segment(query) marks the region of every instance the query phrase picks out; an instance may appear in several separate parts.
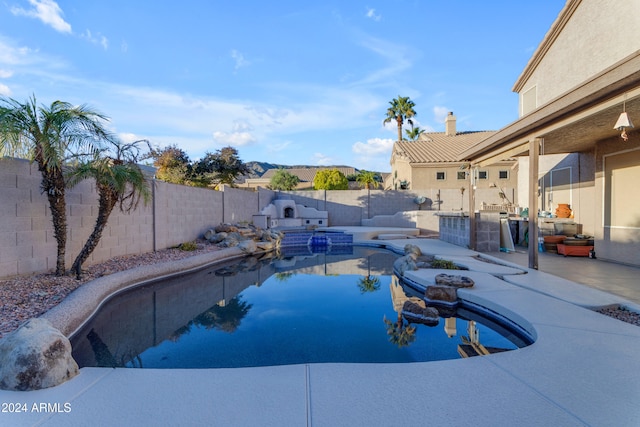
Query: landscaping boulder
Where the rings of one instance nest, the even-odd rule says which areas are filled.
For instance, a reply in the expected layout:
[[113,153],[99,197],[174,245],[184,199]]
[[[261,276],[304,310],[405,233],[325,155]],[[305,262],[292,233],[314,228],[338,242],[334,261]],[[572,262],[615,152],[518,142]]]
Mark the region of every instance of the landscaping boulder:
[[405,271],[412,271],[417,270],[415,259],[410,255],[405,255],[395,260],[394,265],[394,270],[396,270],[400,276],[404,276]]
[[223,241],[227,238],[228,234],[229,233],[223,232],[215,233],[214,231],[214,233],[209,235],[207,238],[205,233],[205,238],[210,242],[215,244]]
[[274,242],[270,241],[262,241],[256,243],[258,248],[259,249],[263,251],[271,251],[275,249],[275,245]]
[[20,391],[36,390],[55,386],[61,384],[77,375],[79,371],[77,364],[71,355],[71,346],[69,340],[47,320],[39,318],[29,320],[16,330],[0,340],[0,389]]
[[244,240],[239,243],[238,246],[242,251],[246,253],[251,254],[255,253],[258,249],[256,242],[253,240]]
[[423,302],[421,305],[420,303],[407,300],[404,304],[402,310],[402,315],[408,322],[424,324],[430,326],[436,326],[439,322],[439,311],[432,307],[426,307]]
[[216,233],[214,229],[208,229],[204,234],[204,236],[203,236],[205,240],[211,241],[211,239]]
[[407,244],[404,248],[404,254],[407,255],[413,255],[414,259],[416,259],[422,255],[422,253],[419,247],[415,245],[411,244]]
[[215,232],[219,233],[220,232],[224,232],[228,233],[237,232],[239,228],[231,224],[221,224],[215,227]]
[[453,303],[457,302],[457,292],[456,288],[448,286],[442,285],[432,285],[426,287],[425,294],[426,298],[431,301],[435,301],[447,303]]
[[435,278],[435,284],[450,286],[456,288],[469,288],[474,286],[474,281],[468,277],[457,275],[442,274],[438,274]]

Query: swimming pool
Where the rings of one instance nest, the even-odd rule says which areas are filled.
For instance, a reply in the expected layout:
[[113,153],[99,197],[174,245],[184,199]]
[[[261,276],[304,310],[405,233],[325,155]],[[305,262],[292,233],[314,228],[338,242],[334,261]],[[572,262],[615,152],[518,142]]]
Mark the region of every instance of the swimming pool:
[[398,363],[450,359],[516,349],[529,344],[526,339],[506,327],[467,308],[443,311],[437,325],[411,324],[397,314],[405,299],[416,297],[409,288],[404,287],[393,274],[393,262],[398,256],[388,251],[351,246],[336,253],[311,253],[299,250],[282,258],[247,258],[239,262],[212,266],[186,274],[179,274],[120,294],[111,299],[71,338],[74,357],[80,366],[113,366],[145,368],[208,368],[262,366],[308,363]]

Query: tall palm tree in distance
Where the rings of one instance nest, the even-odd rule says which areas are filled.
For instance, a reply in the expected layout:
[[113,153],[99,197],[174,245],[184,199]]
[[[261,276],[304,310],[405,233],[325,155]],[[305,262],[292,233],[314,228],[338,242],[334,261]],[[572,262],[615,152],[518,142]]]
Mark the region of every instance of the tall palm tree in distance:
[[27,102],[22,103],[10,98],[0,98],[0,152],[22,150],[29,153],[30,160],[36,163],[42,176],[41,191],[47,196],[51,212],[55,238],[57,243],[56,275],[65,275],[65,257],[67,233],[64,167],[71,154],[71,150],[92,149],[101,141],[110,138],[103,124],[108,118],[85,105],[74,106],[67,102],[55,101],[49,106],[38,106],[34,95]]
[[409,129],[405,130],[405,132],[407,136],[411,141],[415,141],[419,139],[420,135],[426,131],[417,126],[415,127],[411,126],[413,127],[409,131]]
[[73,186],[85,179],[90,178],[94,179],[99,198],[99,204],[96,222],[93,230],[74,262],[71,269],[79,280],[81,276],[81,268],[98,244],[109,217],[115,206],[119,204],[121,212],[129,213],[137,207],[141,199],[146,203],[150,200],[151,194],[143,172],[137,163],[139,156],[139,144],[147,141],[137,141],[128,144],[124,144],[116,140],[110,140],[112,147],[97,150],[94,157],[80,163],[67,174],[68,186]]
[[416,113],[414,109],[415,103],[408,97],[404,97],[398,96],[398,97],[389,102],[390,106],[387,111],[387,116],[383,122],[385,124],[394,120],[397,122],[398,134],[398,141],[402,141],[402,127],[405,120],[412,125],[413,125],[412,117],[416,116]]
[[377,178],[378,174],[370,171],[362,170],[357,174],[356,181],[364,188],[369,189],[373,188],[377,188],[380,184]]

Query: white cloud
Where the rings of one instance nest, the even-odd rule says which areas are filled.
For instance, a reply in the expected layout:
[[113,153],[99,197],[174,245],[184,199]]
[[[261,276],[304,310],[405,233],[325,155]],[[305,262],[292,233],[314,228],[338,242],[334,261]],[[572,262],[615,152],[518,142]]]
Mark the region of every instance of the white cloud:
[[248,132],[253,130],[253,128],[249,123],[237,120],[233,122],[232,128],[233,132]]
[[13,72],[9,70],[1,69],[0,70],[0,78],[10,78],[13,74]]
[[380,21],[381,17],[381,15],[380,14],[376,14],[376,10],[373,8],[367,8],[366,17],[371,19],[377,22],[378,21]]
[[[29,58],[33,52],[32,50],[26,47],[17,47],[13,45],[11,40],[7,39],[0,38],[0,63],[4,64],[15,65],[20,65],[29,63]],[[13,72],[6,70],[3,71],[13,74]]]
[[9,87],[1,83],[0,84],[0,96],[11,96],[11,91]]
[[108,49],[109,43],[108,39],[104,36],[99,33],[95,36],[91,33],[91,31],[87,29],[81,36],[81,38],[83,38],[94,44],[98,44],[100,45],[106,50]]
[[56,2],[52,0],[28,0],[33,7],[34,8],[28,10],[17,7],[11,8],[11,12],[15,15],[22,15],[38,19],[45,24],[50,26],[55,30],[62,33],[72,33],[71,25],[62,18],[63,12]]
[[142,137],[141,137],[133,133],[119,133],[118,136],[121,141],[125,143],[132,143],[140,140],[147,139]]
[[235,65],[234,69],[237,70],[243,67],[250,65],[250,62],[245,59],[243,54],[238,51],[234,49],[231,52],[231,56],[234,61],[235,61]]
[[270,153],[276,153],[281,152],[287,149],[292,143],[291,141],[283,141],[285,142],[275,143],[270,143],[267,147],[267,151]]
[[391,151],[395,140],[389,138],[385,139],[379,138],[373,138],[364,143],[360,142],[356,142],[352,147],[352,151],[357,154],[365,156],[374,156],[382,154],[386,154],[390,159]]
[[356,83],[363,84],[369,84],[389,81],[398,78],[402,72],[411,68],[413,61],[418,57],[418,52],[408,49],[406,46],[397,44],[375,37],[364,35],[357,41],[360,45],[384,59],[387,63],[385,67],[375,70]]
[[235,132],[229,133],[217,131],[213,133],[214,140],[219,144],[223,145],[240,146],[244,146],[249,145],[256,142],[256,138],[252,134],[248,132]]
[[333,158],[322,153],[316,152],[313,156],[313,163],[320,166],[329,166],[335,164],[335,162]]
[[444,123],[446,118],[450,110],[449,108],[442,106],[434,106],[433,108],[434,118],[437,123]]

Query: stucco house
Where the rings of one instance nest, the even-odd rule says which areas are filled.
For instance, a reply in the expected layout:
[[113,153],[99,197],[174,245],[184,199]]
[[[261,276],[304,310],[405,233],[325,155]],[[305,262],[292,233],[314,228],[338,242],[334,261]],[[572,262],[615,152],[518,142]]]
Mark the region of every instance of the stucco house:
[[[519,94],[520,118],[462,153],[457,159],[469,161],[475,169],[506,158],[518,157],[520,174],[520,204],[528,207],[530,212],[555,209],[557,203],[570,203],[576,222],[583,224],[583,233],[594,235],[597,258],[640,266],[640,206],[638,186],[640,179],[640,133],[629,126],[623,127],[616,123],[624,111],[632,121],[640,122],[640,0],[568,0],[514,85],[513,90]],[[538,259],[535,245],[529,245],[529,267],[537,268]],[[537,221],[530,221],[529,234],[537,233]]]
[[[445,193],[458,192],[463,187],[467,190],[469,169],[467,161],[460,160],[460,154],[493,135],[496,131],[458,131],[456,127],[456,117],[451,111],[445,119],[445,132],[425,132],[415,141],[398,141],[394,143],[390,162],[391,166],[391,173],[385,182],[385,188],[393,190],[419,190],[432,200],[444,199]],[[517,203],[517,181],[518,177],[517,162],[512,159],[505,159],[483,167],[473,171],[476,175],[476,189],[478,203],[494,204]],[[467,198],[464,196],[462,209],[468,209]],[[453,205],[460,209],[460,203]]]

